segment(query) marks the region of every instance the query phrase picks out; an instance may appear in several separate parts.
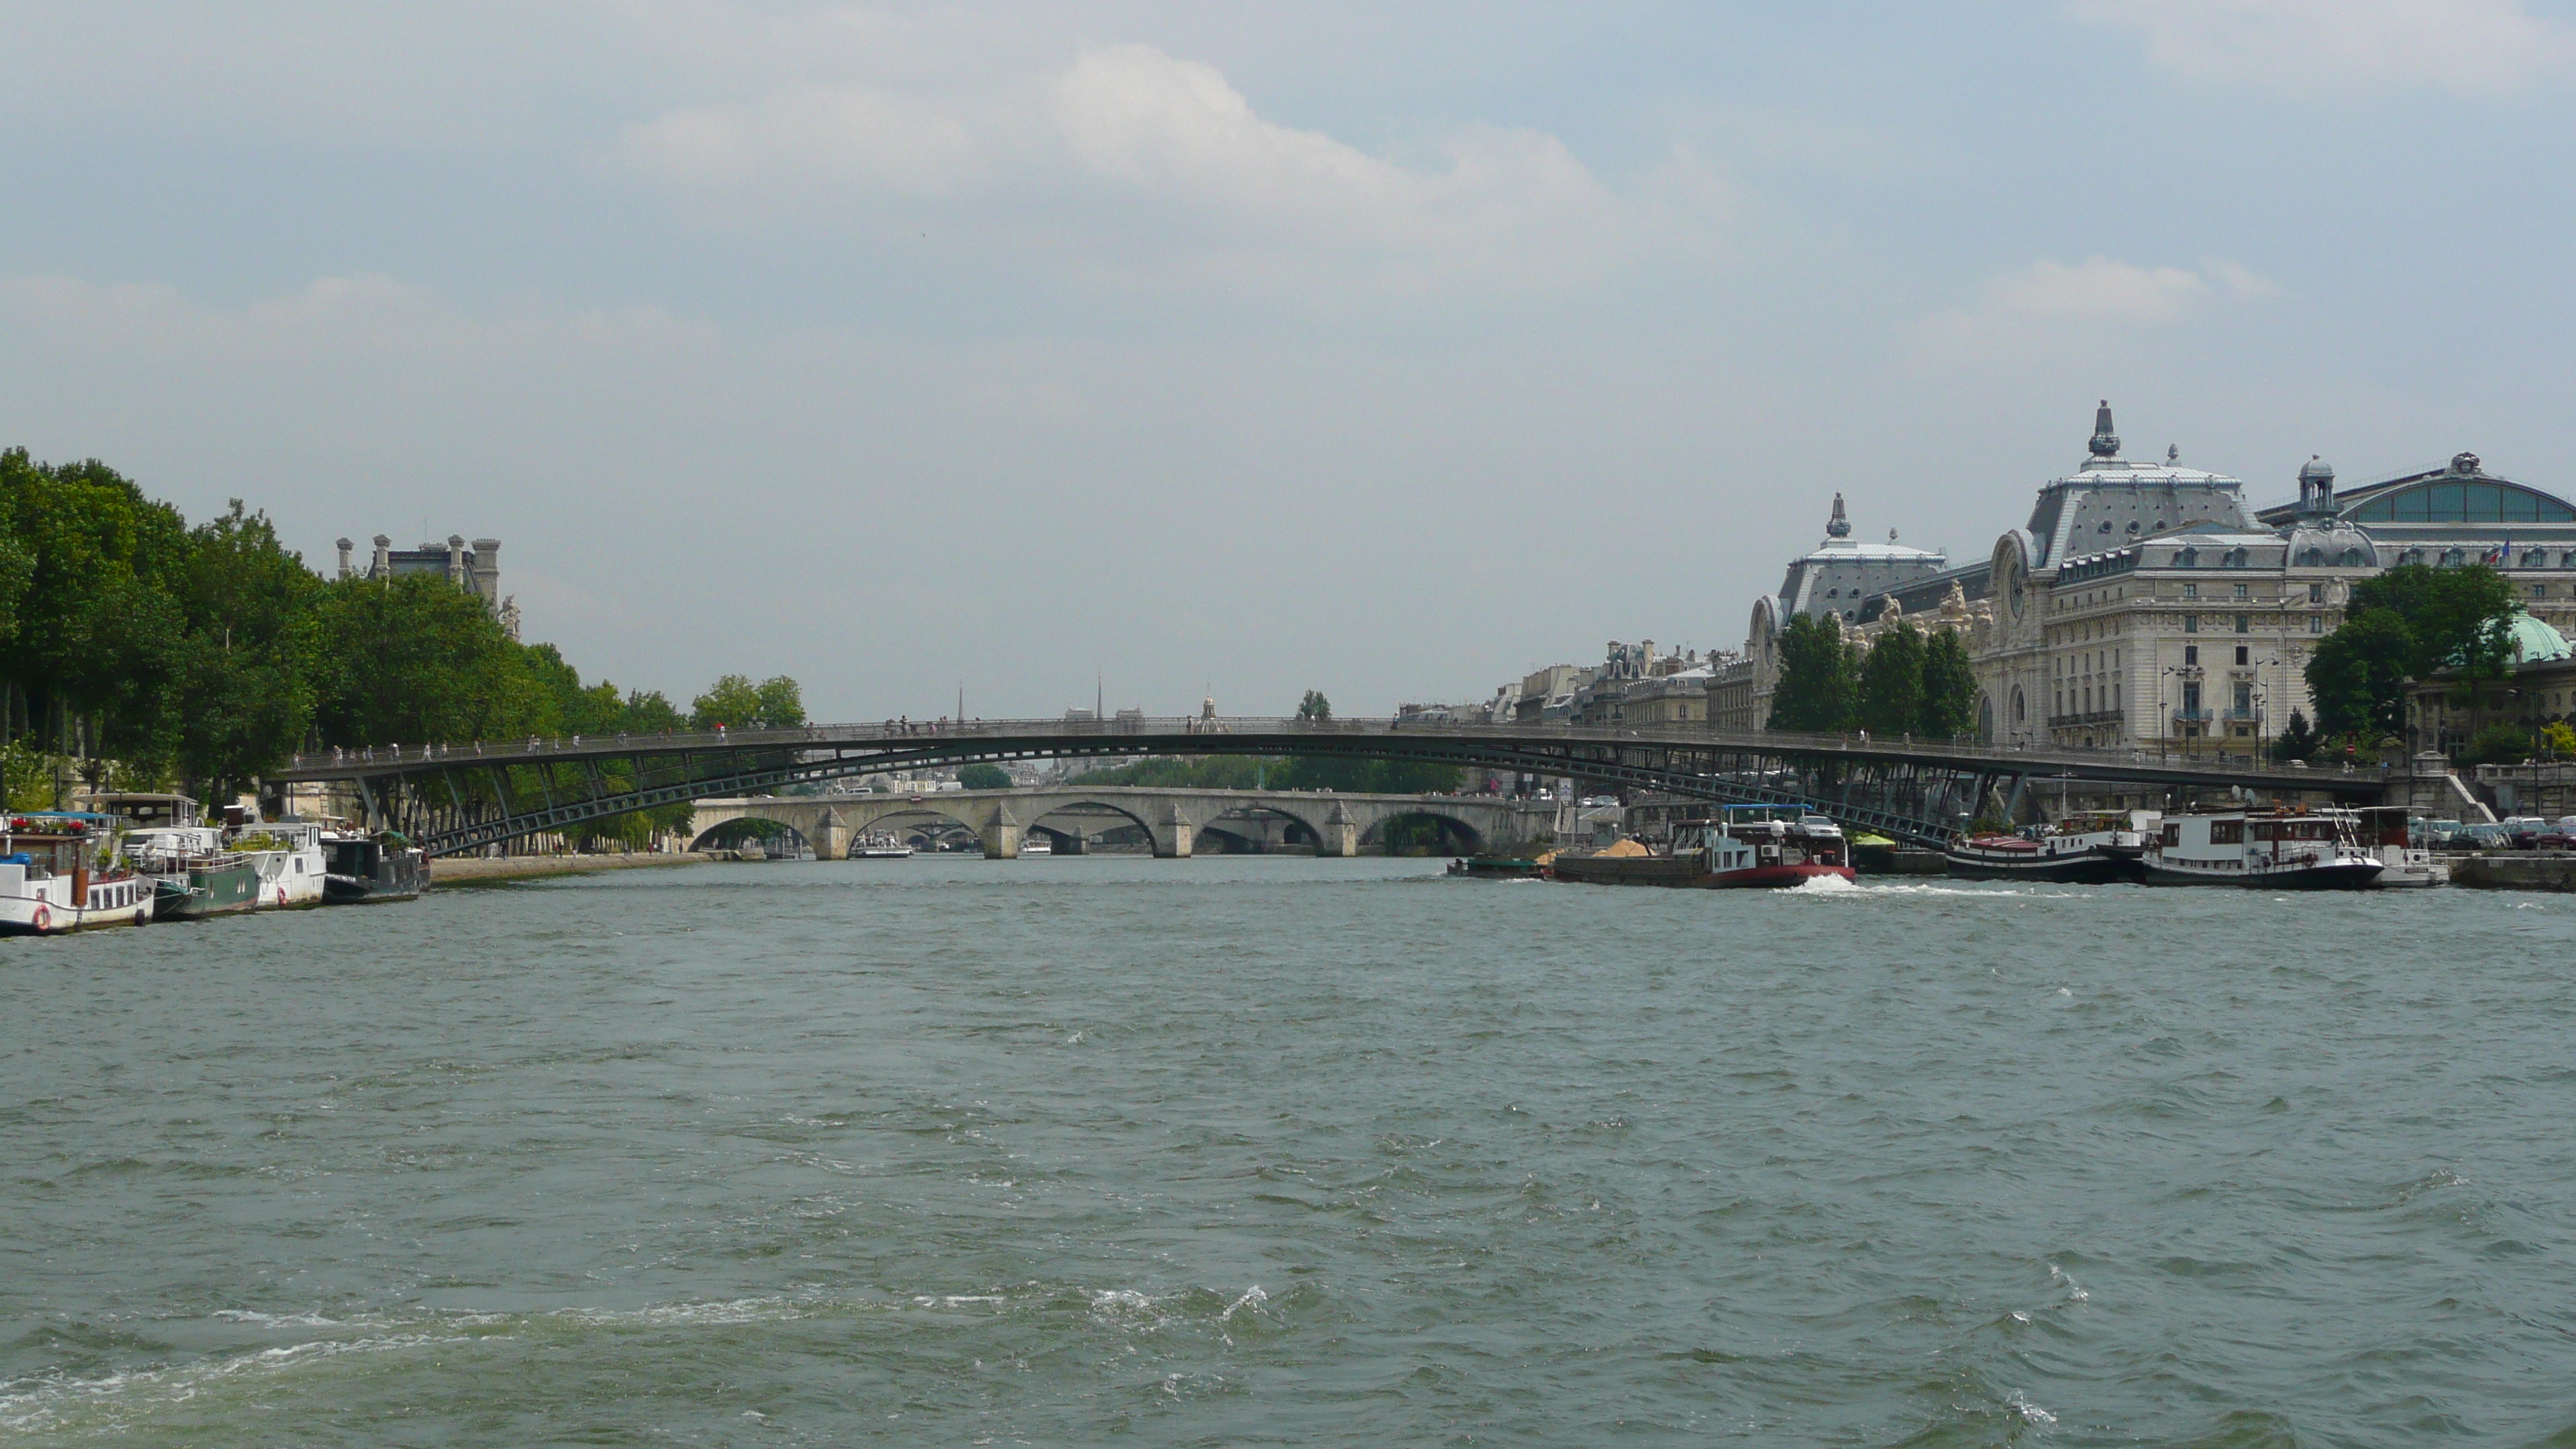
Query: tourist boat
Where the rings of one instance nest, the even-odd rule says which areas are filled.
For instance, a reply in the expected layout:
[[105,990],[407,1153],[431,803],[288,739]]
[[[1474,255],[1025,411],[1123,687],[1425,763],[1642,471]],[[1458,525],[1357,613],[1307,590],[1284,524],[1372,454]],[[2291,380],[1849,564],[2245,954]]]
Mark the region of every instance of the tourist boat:
[[323,825],[301,821],[280,821],[236,826],[230,833],[230,844],[251,860],[259,876],[257,909],[281,909],[317,906],[325,902],[328,863],[322,844]]
[[323,884],[324,902],[331,905],[390,902],[417,898],[430,887],[430,869],[426,854],[397,832],[388,831],[373,835],[356,831],[325,832],[319,840],[328,862]]
[[890,833],[876,832],[860,835],[852,841],[848,854],[849,859],[894,859],[909,858],[915,853],[914,848]]
[[113,816],[79,812],[33,812],[9,817],[0,826],[0,934],[56,934],[108,925],[143,924],[152,919],[155,884],[118,863]]
[[2272,807],[2165,816],[2147,857],[2149,881],[2162,884],[2216,884],[2268,889],[2364,889],[2377,887],[2387,867],[2360,840],[2357,813],[2349,808]]
[[1943,851],[1945,870],[1950,876],[1971,879],[2020,879],[2052,883],[2097,884],[2144,881],[2147,874],[2145,858],[2154,818],[2146,812],[2093,812],[2011,833],[1964,834]]
[[197,824],[173,824],[129,831],[124,845],[138,872],[155,883],[154,920],[191,920],[251,910],[258,903],[260,879],[257,865],[246,855],[227,846],[221,827]]
[[1551,879],[1584,883],[1650,885],[1711,889],[1791,887],[1822,878],[1855,879],[1846,841],[1840,828],[1827,818],[1772,806],[1726,806],[1717,820],[1704,826],[1698,847],[1666,853],[1608,851],[1586,855],[1559,854],[1547,867]]
[[1024,837],[1019,844],[1019,854],[1023,857],[1037,856],[1042,858],[1054,854],[1051,841],[1043,836],[1033,835]]
[[2358,835],[2363,847],[2379,859],[2384,867],[2377,884],[2383,888],[2400,887],[2417,888],[2448,884],[2449,868],[2428,849],[2413,844],[2411,825],[2412,810],[2403,806],[2376,806],[2357,809]]

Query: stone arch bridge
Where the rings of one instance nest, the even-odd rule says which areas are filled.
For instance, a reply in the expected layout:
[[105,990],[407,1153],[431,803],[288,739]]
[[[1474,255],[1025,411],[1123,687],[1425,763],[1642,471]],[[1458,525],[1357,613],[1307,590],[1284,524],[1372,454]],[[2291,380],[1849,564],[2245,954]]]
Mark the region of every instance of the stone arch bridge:
[[844,859],[852,839],[895,821],[937,816],[963,825],[979,838],[986,858],[1015,858],[1026,836],[1042,832],[1070,853],[1080,853],[1087,825],[1105,820],[1140,827],[1158,858],[1187,858],[1196,852],[1203,832],[1249,836],[1254,821],[1279,820],[1299,828],[1288,836],[1323,856],[1354,856],[1399,818],[1426,817],[1442,825],[1444,836],[1463,850],[1516,848],[1553,824],[1554,808],[1489,796],[1391,795],[1066,785],[1057,787],[905,794],[839,794],[712,799],[698,802],[689,830],[694,841],[726,823],[744,820],[770,821],[796,831],[820,859]]

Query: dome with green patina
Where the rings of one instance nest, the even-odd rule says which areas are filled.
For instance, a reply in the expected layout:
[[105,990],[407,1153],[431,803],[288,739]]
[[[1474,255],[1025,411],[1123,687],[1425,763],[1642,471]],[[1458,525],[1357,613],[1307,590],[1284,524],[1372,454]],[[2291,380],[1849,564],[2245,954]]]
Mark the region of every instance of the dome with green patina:
[[2576,656],[2576,648],[2556,629],[2545,621],[2525,613],[2518,613],[2511,619],[2508,631],[2508,651],[2514,663],[2524,665],[2566,659]]

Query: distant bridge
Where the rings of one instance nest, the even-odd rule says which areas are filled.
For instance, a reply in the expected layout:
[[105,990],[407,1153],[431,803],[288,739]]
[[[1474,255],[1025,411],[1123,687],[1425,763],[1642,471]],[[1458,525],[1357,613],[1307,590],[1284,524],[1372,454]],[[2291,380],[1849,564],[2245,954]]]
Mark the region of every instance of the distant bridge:
[[565,830],[641,808],[759,794],[875,773],[908,774],[978,762],[1221,754],[1394,760],[1467,765],[1548,778],[1567,777],[1694,799],[1792,804],[1912,843],[1945,842],[1965,817],[1996,807],[2012,815],[2033,783],[2062,779],[2213,795],[2237,788],[2261,796],[2376,800],[2389,782],[2378,772],[2305,771],[2110,750],[2002,750],[1992,745],[1783,733],[1719,734],[1688,726],[1423,725],[1364,720],[1174,719],[983,721],[938,727],[871,724],[376,747],[301,755],[273,781],[342,783],[355,790],[371,823],[404,830],[434,855],[453,854],[536,833]]
[[1249,843],[1267,835],[1260,822],[1272,818],[1295,829],[1282,833],[1318,855],[1349,857],[1383,835],[1386,823],[1402,818],[1425,818],[1438,827],[1443,842],[1462,852],[1525,845],[1534,816],[1542,829],[1553,821],[1554,810],[1488,795],[1398,795],[1071,785],[1053,787],[904,794],[841,794],[699,801],[689,829],[695,842],[732,821],[767,821],[794,830],[820,859],[843,859],[853,838],[891,822],[950,821],[976,834],[986,858],[1014,858],[1029,835],[1045,835],[1055,850],[1080,854],[1090,833],[1103,825],[1136,827],[1160,858],[1187,858],[1197,851],[1203,831]]

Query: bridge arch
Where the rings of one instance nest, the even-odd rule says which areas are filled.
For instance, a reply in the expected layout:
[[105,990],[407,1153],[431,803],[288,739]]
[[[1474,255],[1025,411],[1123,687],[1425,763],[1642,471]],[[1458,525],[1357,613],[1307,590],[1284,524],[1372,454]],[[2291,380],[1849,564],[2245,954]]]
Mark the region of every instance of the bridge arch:
[[698,832],[689,845],[689,850],[737,849],[754,839],[766,843],[773,840],[788,842],[799,852],[813,848],[804,832],[784,821],[753,813],[744,813],[716,822]]
[[[1484,849],[1484,834],[1457,814],[1424,805],[1387,812],[1361,832],[1360,843],[1363,848],[1375,846],[1395,855],[1417,850],[1430,855],[1480,854]],[[1419,827],[1426,824],[1430,827],[1427,838]]]
[[1076,810],[1104,811],[1122,819],[1142,833],[1150,849],[1158,849],[1158,832],[1155,823],[1134,809],[1113,800],[1068,792],[1064,797],[1045,800],[1042,811],[1032,814],[1021,830],[1044,829],[1051,835],[1060,836],[1070,833],[1061,826],[1047,827],[1042,823],[1054,817]]
[[853,826],[853,834],[887,833],[922,848],[934,847],[941,837],[955,831],[979,839],[982,832],[976,820],[922,801],[905,800],[887,808],[869,812],[863,817],[866,823]]

